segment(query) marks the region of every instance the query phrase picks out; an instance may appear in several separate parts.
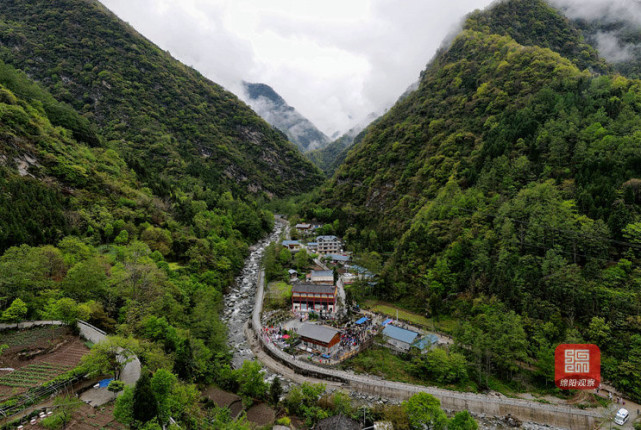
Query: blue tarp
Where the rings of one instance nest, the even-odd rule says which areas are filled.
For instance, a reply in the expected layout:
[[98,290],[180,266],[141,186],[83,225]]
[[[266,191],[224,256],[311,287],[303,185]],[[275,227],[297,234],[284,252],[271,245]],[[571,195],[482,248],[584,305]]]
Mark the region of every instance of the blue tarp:
[[100,381],[99,382],[99,387],[101,388],[108,387],[109,383],[114,379],[112,378],[108,378],[110,379],[104,379]]
[[390,323],[393,322],[393,319],[387,319],[380,325],[385,326]]
[[322,354],[321,357],[328,359],[331,357],[327,354]]
[[363,317],[356,321],[357,326],[358,325],[360,325],[369,320],[368,319],[367,317]]

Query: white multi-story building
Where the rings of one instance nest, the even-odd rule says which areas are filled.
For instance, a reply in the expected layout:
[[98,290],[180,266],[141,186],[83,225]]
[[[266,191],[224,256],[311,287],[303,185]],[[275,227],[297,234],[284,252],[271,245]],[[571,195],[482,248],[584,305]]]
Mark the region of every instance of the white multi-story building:
[[319,236],[316,238],[317,248],[318,253],[323,254],[329,254],[340,253],[342,250],[342,243],[339,238],[333,235],[328,235],[324,236]]

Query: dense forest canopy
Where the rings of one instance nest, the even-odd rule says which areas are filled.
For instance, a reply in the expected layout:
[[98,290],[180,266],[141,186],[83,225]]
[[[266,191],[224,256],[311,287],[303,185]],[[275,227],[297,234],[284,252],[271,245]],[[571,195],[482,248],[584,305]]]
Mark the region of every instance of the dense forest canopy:
[[[258,117],[252,110],[230,93],[174,59],[144,38],[94,0],[35,1],[11,0],[3,3],[0,13],[0,59],[24,71],[47,88],[57,100],[66,102],[99,127],[104,141],[113,143],[114,147],[136,172],[140,179],[158,195],[163,196],[198,185],[210,187],[220,192],[230,188],[234,191],[284,195],[305,190],[319,182],[320,174],[283,136]],[[77,135],[84,138],[81,130],[74,129]],[[96,144],[90,135],[85,138]]]
[[[302,219],[322,221],[331,232],[342,235],[363,264],[380,275],[378,281],[364,286],[371,297],[393,301],[430,317],[456,319],[456,351],[439,358],[475,378],[476,389],[488,388],[489,373],[507,380],[530,366],[541,383],[553,380],[553,347],[562,342],[594,342],[602,348],[604,377],[637,400],[641,400],[641,143],[641,85],[632,62],[625,77],[599,57],[579,28],[541,0],[509,0],[470,15],[461,33],[423,71],[419,87],[357,137],[351,150],[339,141],[311,157],[334,177],[297,207]],[[225,328],[219,317],[224,292],[242,266],[250,245],[273,228],[274,217],[265,204],[270,197],[297,194],[319,183],[322,175],[292,144],[228,92],[173,59],[116,18],[95,0],[6,0],[0,10],[0,319],[11,322],[26,319],[86,320],[118,336],[112,342],[133,349],[147,369],[140,384],[146,389],[166,381],[175,398],[173,416],[187,427],[226,424],[229,417],[203,417],[196,406],[198,395],[194,382],[242,392],[248,398],[267,398],[267,389],[257,365],[231,370]],[[291,409],[318,418],[326,412],[303,397],[322,388],[307,386],[292,391]],[[126,390],[116,414],[132,421],[134,392]],[[429,356],[413,369],[423,373],[435,356]],[[155,420],[166,421],[167,412],[157,411]],[[275,262],[275,245],[266,255]],[[274,264],[280,277],[285,268]]]
[[[274,217],[264,206],[268,198],[300,192],[317,183],[322,174],[289,142],[231,94],[169,57],[94,1],[76,0],[57,2],[8,1],[0,8],[0,321],[57,319],[73,324],[78,319],[86,320],[114,335],[112,346],[134,351],[148,372],[170,384],[172,416],[186,427],[207,427],[213,420],[198,404],[199,395],[193,383],[214,384],[232,390],[243,389],[242,375],[253,372],[260,377],[259,368],[231,371],[226,329],[220,318],[223,294],[243,265],[249,246],[273,229]],[[129,423],[131,390],[125,391],[123,407],[117,407],[119,419]],[[225,426],[232,418],[222,416],[213,421]],[[166,423],[167,411],[157,413],[157,421]],[[89,359],[86,366],[101,362]]]
[[[598,343],[604,353],[604,376],[636,398],[641,398],[641,354],[639,236],[641,221],[641,82],[610,73],[611,67],[598,57],[575,26],[544,2],[512,0],[470,15],[461,33],[424,70],[419,88],[370,127],[314,201],[334,209],[333,217],[340,220],[340,229],[355,250],[382,252],[389,256],[373,293],[376,297],[399,302],[432,316],[445,315],[458,317],[463,324],[458,339],[481,339],[485,334],[492,345],[506,332],[488,324],[496,313],[514,313],[511,325],[522,330],[524,344],[514,332],[512,350],[527,352],[512,358],[541,364],[556,344],[572,339]],[[509,364],[496,359],[494,369],[509,373]],[[484,356],[480,342],[478,348],[470,359]],[[301,211],[312,215],[313,203]]]

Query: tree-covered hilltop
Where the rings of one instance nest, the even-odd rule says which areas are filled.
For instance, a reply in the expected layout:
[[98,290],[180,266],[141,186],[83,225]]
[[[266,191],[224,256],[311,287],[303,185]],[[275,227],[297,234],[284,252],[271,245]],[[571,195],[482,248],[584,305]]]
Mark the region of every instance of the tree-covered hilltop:
[[[139,181],[136,174],[115,149],[115,141],[93,146],[96,128],[68,105],[56,101],[46,90],[12,67],[0,62],[0,322],[16,322],[22,320],[55,319],[71,324],[82,318],[116,336],[108,343],[116,352],[123,348],[138,356],[148,371],[171,380],[171,415],[183,425],[193,428],[221,428],[215,425],[206,427],[208,410],[199,408],[199,393],[193,383],[215,384],[233,390],[241,386],[245,370],[231,371],[225,326],[220,319],[223,293],[243,266],[250,245],[273,228],[273,216],[255,201],[234,197],[230,191],[219,192],[196,185],[190,193],[178,192],[170,199],[155,195]],[[91,352],[84,371],[101,375],[112,372],[98,348]],[[130,413],[129,405],[116,408],[122,414]],[[232,419],[222,417],[221,425]],[[167,419],[159,411],[158,420]]]
[[588,69],[595,72],[606,72],[610,70],[610,66],[604,61],[598,57],[596,50],[585,41],[582,32],[557,10],[542,0],[511,0],[497,3],[486,11],[476,11],[470,14],[465,22],[464,29],[480,31],[491,34],[506,35],[512,38],[518,43],[525,46],[538,46],[544,48],[548,48],[573,62],[581,70]]
[[[457,335],[470,361],[479,363],[477,376],[491,370],[511,381],[520,361],[536,364],[541,380],[552,381],[550,358],[556,345],[565,341],[595,342],[602,348],[604,377],[637,399],[641,398],[641,290],[641,232],[641,82],[616,75],[593,73],[610,69],[582,44],[581,33],[544,2],[515,0],[498,3],[493,9],[472,14],[461,33],[423,72],[419,88],[371,126],[320,194],[319,204],[333,207],[344,235],[354,249],[384,252],[390,256],[372,293],[376,297],[399,302],[432,316],[456,316],[461,322]],[[502,315],[510,320],[509,329],[496,324]]]
[[116,142],[116,149],[136,172],[140,179],[157,194],[163,196],[200,185],[222,191],[230,188],[237,191],[283,195],[303,191],[318,183],[321,174],[280,133],[273,129],[233,95],[177,61],[144,38],[94,0],[33,1],[9,0],[0,8],[0,59],[22,70],[48,88],[56,99],[68,103],[99,127],[105,142]]

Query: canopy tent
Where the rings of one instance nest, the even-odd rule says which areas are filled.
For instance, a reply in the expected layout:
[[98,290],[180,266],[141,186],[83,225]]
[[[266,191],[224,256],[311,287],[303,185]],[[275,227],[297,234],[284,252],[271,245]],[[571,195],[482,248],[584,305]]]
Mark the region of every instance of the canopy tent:
[[367,320],[368,322],[368,318],[367,317],[363,317],[361,318],[355,322],[358,325],[360,325],[366,322]]

